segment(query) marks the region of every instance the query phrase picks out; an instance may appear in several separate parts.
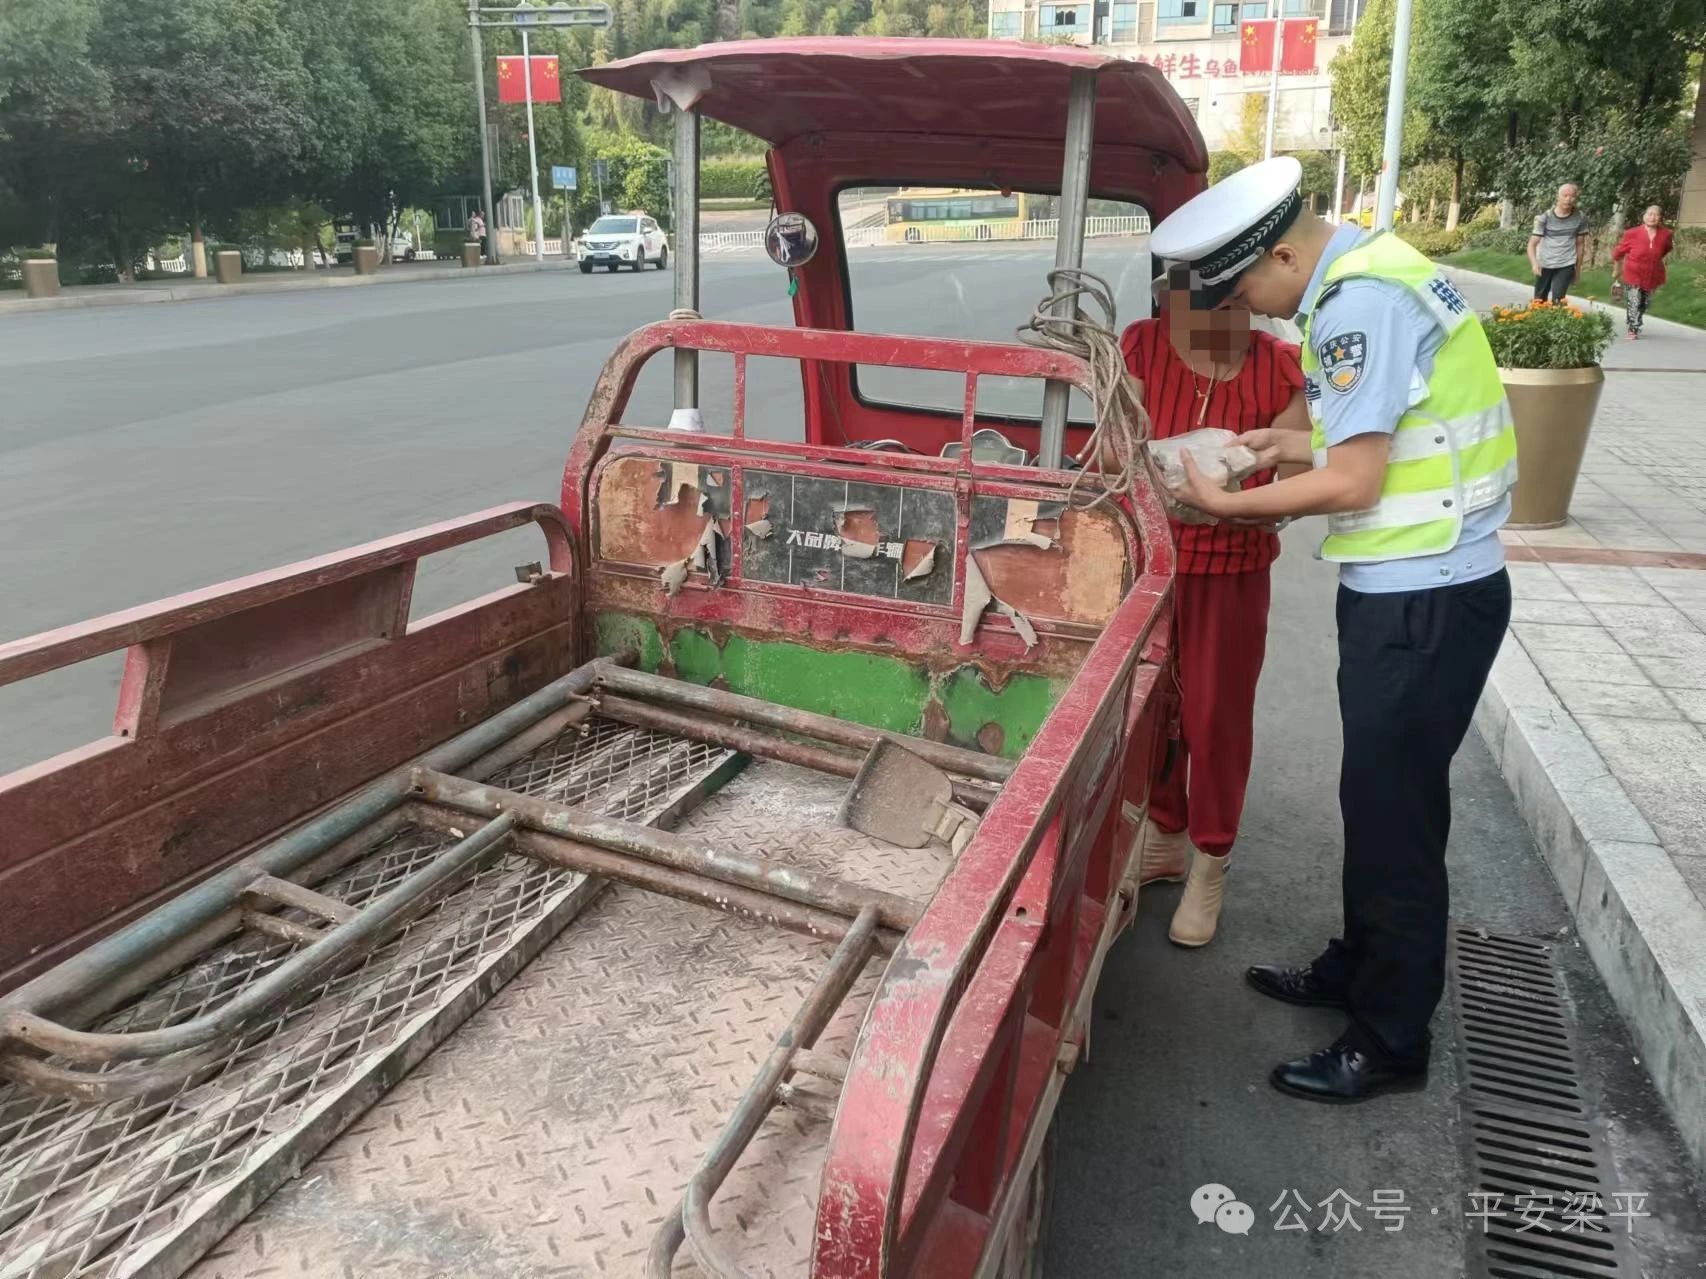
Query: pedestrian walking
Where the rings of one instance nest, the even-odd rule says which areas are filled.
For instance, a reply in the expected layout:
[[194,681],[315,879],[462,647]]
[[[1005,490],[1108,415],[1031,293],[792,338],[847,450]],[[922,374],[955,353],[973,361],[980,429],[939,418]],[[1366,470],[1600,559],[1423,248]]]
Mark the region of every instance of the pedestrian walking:
[[[1186,881],[1168,931],[1171,941],[1186,948],[1206,945],[1217,931],[1229,859],[1240,825],[1252,760],[1256,688],[1264,660],[1271,592],[1269,567],[1279,553],[1279,538],[1268,527],[1175,522],[1174,618],[1179,699],[1177,745],[1161,754],[1142,845],[1139,882]],[[1155,283],[1162,315],[1130,325],[1121,339],[1127,367],[1142,386],[1155,438],[1171,438],[1207,425],[1242,432],[1273,426],[1291,427],[1303,439],[1309,426],[1298,347],[1252,329],[1247,310],[1212,309],[1200,292],[1192,293],[1188,269],[1176,266]],[[1269,469],[1247,479],[1247,487],[1273,480]]]
[[1321,558],[1341,565],[1336,610],[1343,747],[1339,796],[1344,832],[1343,931],[1309,964],[1252,967],[1245,978],[1258,992],[1289,1003],[1344,1008],[1351,1024],[1332,1045],[1274,1068],[1269,1080],[1279,1091],[1314,1101],[1347,1102],[1425,1085],[1431,1046],[1429,1023],[1444,990],[1448,901],[1445,853],[1451,818],[1449,771],[1510,620],[1511,596],[1498,529],[1508,517],[1517,450],[1511,416],[1487,337],[1470,306],[1428,259],[1393,234],[1332,227],[1302,208],[1298,161],[1284,156],[1244,169],[1191,200],[1154,229],[1151,252],[1187,264],[1205,284],[1261,315],[1299,317],[1311,439],[1286,431],[1251,432],[1246,439],[1264,463],[1312,463],[1312,470],[1234,494],[1211,486],[1191,464],[1176,497],[1222,519],[1269,520],[1318,513],[1329,517]]
[[1613,284],[1622,286],[1626,313],[1627,338],[1634,341],[1640,336],[1645,314],[1656,291],[1667,280],[1664,260],[1673,249],[1673,233],[1662,224],[1662,209],[1655,204],[1645,210],[1641,224],[1626,230],[1613,250]]
[[1527,248],[1528,256],[1536,278],[1534,300],[1563,301],[1577,273],[1579,264],[1585,252],[1588,235],[1588,218],[1578,207],[1579,191],[1574,184],[1566,183],[1557,190],[1554,206],[1536,216]]
[[485,242],[486,232],[486,224],[482,211],[477,208],[470,215],[467,228],[467,233],[469,240],[480,244],[482,257],[488,256]]

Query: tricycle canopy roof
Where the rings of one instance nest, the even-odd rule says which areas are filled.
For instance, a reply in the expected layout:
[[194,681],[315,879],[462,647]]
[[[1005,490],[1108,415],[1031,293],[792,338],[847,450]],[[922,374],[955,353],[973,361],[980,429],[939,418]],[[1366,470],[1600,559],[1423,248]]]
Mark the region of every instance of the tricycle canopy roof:
[[634,96],[672,101],[780,146],[800,135],[837,133],[977,136],[1064,144],[1070,80],[1074,71],[1094,71],[1098,86],[1094,146],[1140,147],[1168,156],[1192,173],[1206,170],[1207,152],[1194,120],[1157,70],[1147,65],[1081,48],[986,40],[819,37],[720,42],[689,49],[660,49],[580,71],[589,82]]

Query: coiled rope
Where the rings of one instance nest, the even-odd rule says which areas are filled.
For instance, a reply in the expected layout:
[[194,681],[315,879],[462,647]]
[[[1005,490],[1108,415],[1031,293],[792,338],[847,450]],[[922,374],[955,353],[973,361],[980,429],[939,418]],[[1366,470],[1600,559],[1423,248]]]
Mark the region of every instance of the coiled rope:
[[[1075,509],[1087,510],[1114,497],[1134,498],[1139,468],[1148,469],[1152,482],[1160,487],[1144,445],[1153,431],[1142,398],[1142,385],[1127,371],[1116,328],[1116,310],[1111,288],[1103,278],[1082,269],[1058,268],[1048,273],[1050,295],[1037,305],[1030,320],[1018,330],[1019,340],[1031,346],[1058,351],[1086,361],[1094,423],[1086,446],[1075,455],[1081,466],[1068,489],[1067,502]],[[1079,501],[1076,493],[1084,475],[1093,471],[1100,475],[1103,489],[1088,501]],[[1102,461],[1110,455],[1118,467],[1110,476]],[[1056,307],[1068,312],[1057,317]]]

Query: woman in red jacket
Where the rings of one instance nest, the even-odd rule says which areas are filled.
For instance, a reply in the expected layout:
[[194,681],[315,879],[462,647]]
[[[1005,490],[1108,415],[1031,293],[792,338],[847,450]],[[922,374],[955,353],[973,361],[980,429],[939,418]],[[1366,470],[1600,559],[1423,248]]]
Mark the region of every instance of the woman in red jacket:
[[1637,340],[1653,293],[1666,281],[1664,258],[1673,250],[1672,232],[1662,225],[1662,210],[1655,204],[1646,209],[1641,224],[1626,230],[1613,251],[1613,280],[1624,286],[1628,340]]
[[[1252,757],[1255,692],[1264,657],[1270,596],[1269,566],[1280,550],[1277,535],[1265,527],[1174,523],[1178,570],[1174,586],[1181,738],[1154,783],[1140,863],[1140,881],[1187,880],[1168,935],[1179,946],[1202,946],[1213,938],[1219,916],[1228,855],[1237,835]],[[1211,298],[1190,290],[1189,273],[1175,266],[1158,289],[1162,315],[1131,325],[1121,339],[1127,366],[1140,384],[1156,438],[1168,438],[1206,425],[1242,432],[1268,427],[1309,428],[1298,349],[1263,332],[1252,332],[1248,310],[1213,307]],[[1246,480],[1246,487],[1271,480],[1271,471]]]

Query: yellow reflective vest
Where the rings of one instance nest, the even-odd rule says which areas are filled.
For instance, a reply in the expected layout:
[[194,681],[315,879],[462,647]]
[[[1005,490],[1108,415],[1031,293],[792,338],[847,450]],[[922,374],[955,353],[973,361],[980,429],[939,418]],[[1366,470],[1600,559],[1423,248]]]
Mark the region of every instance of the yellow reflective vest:
[[1308,397],[1316,466],[1325,465],[1327,446],[1320,402],[1332,370],[1324,371],[1311,331],[1317,315],[1336,284],[1358,276],[1384,279],[1408,287],[1447,336],[1435,356],[1425,398],[1402,415],[1394,432],[1382,490],[1377,504],[1367,510],[1331,515],[1321,557],[1334,562],[1365,563],[1417,557],[1444,552],[1456,545],[1465,515],[1500,502],[1516,480],[1516,439],[1509,408],[1490,347],[1479,321],[1455,287],[1421,253],[1395,236],[1382,232],[1340,256],[1327,268],[1320,297],[1305,323],[1301,356],[1304,371],[1321,393]]

